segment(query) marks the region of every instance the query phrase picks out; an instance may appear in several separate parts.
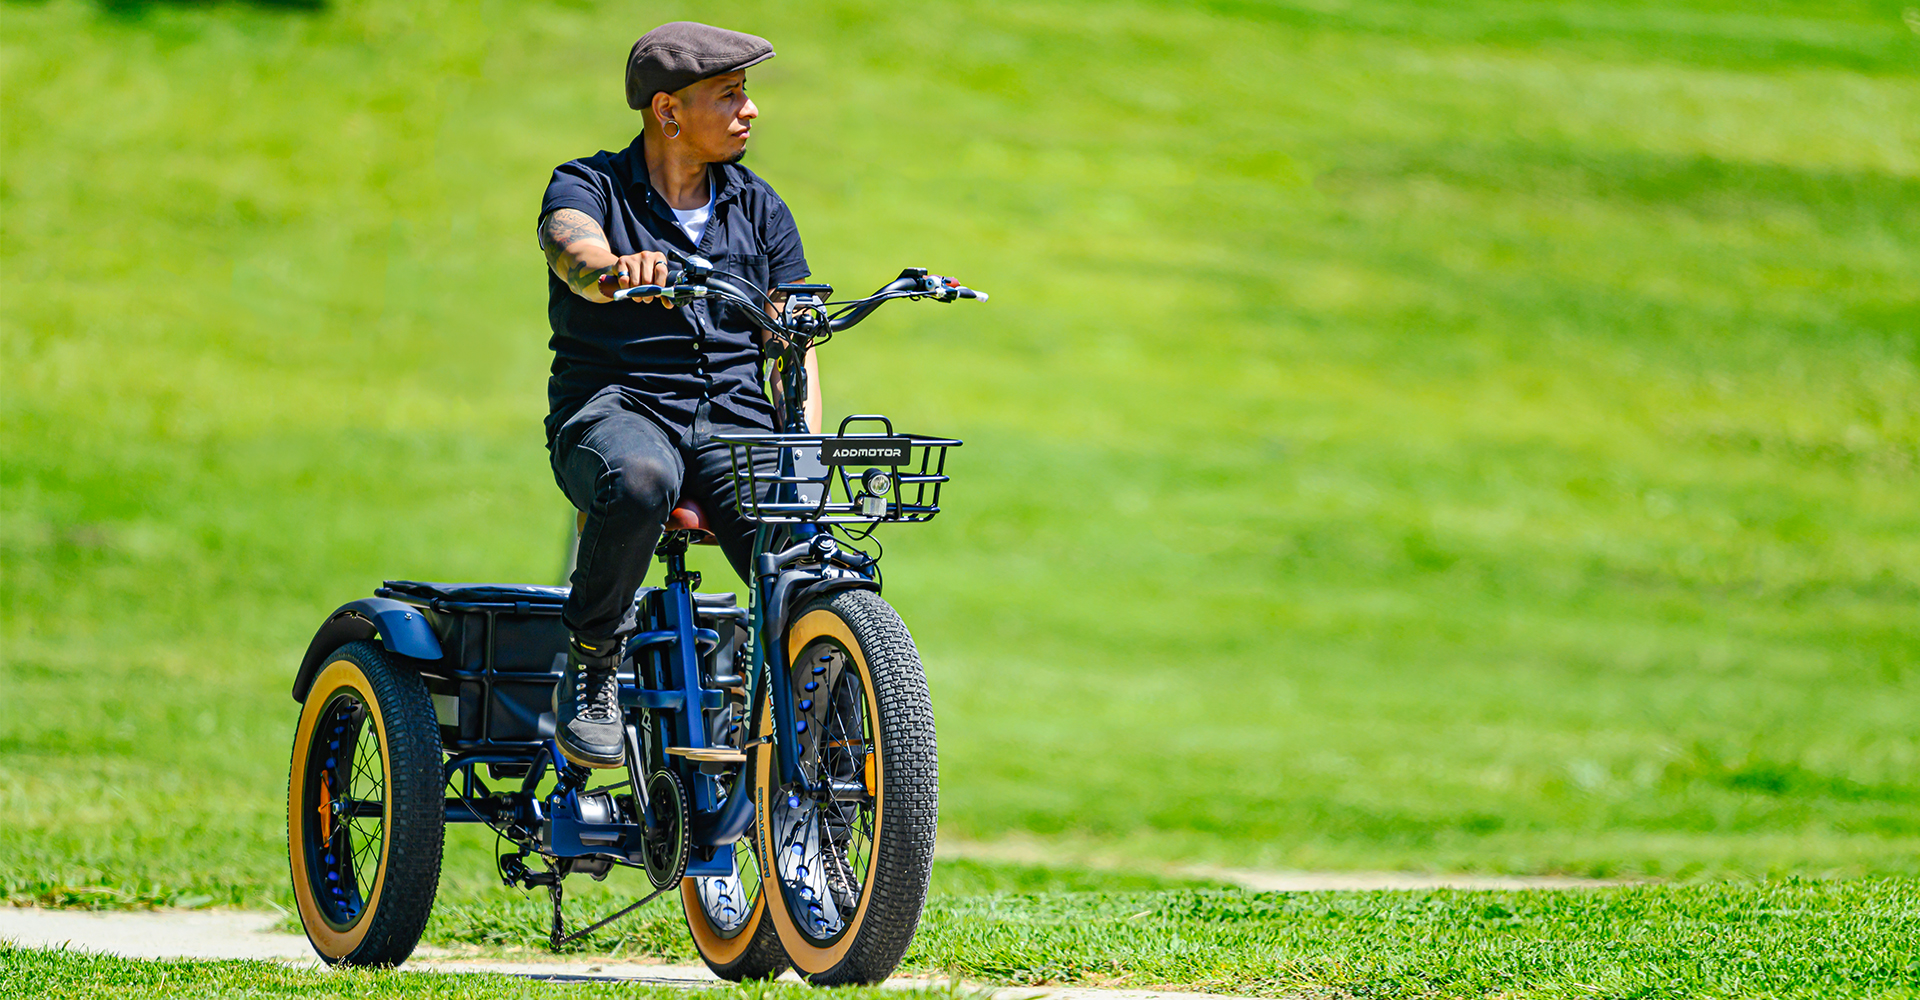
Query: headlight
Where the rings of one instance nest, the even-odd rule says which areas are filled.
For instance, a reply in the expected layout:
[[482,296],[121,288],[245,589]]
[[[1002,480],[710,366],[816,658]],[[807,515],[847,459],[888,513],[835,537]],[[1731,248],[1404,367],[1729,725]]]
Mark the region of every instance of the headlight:
[[864,491],[871,496],[882,497],[889,494],[893,486],[892,478],[884,471],[880,469],[868,469],[863,473],[861,480]]

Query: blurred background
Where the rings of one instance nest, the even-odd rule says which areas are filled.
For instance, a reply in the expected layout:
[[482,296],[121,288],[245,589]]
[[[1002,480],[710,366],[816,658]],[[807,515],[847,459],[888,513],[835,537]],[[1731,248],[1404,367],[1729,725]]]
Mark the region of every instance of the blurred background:
[[[632,39],[662,20],[694,18],[767,36],[781,53],[749,81],[762,113],[748,162],[792,204],[818,278],[859,293],[916,264],[994,293],[990,305],[893,307],[822,351],[828,413],[887,412],[905,430],[961,437],[947,512],[928,526],[886,531],[888,588],[926,657],[940,722],[943,853],[1081,864],[1683,877],[1920,874],[1920,11],[1875,0],[1586,0],[830,3],[8,3],[0,20],[0,898],[63,905],[285,901],[283,793],[297,659],[325,614],[390,578],[554,582],[571,522],[543,451],[546,286],[533,223],[552,166],[632,139],[619,79]],[[460,830],[448,878],[488,882],[487,843]],[[709,556],[707,590],[732,586]]]

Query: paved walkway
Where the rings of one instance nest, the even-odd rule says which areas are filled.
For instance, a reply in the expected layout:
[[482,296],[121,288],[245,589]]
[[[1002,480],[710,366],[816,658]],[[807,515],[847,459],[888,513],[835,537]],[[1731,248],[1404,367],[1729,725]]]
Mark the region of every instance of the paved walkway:
[[[69,948],[138,958],[257,959],[323,969],[304,936],[273,931],[280,918],[276,914],[235,911],[96,912],[0,907],[0,938],[26,947]],[[424,947],[403,967],[408,970],[453,973],[488,972],[556,982],[626,982],[694,987],[720,982],[704,967],[572,959],[544,961],[502,961],[447,958],[443,952]],[[1006,988],[990,991],[991,1000],[1032,1000],[1043,997],[1059,1000],[1211,1000],[1212,995],[1143,990],[1110,990],[1075,988]],[[894,978],[886,986],[903,989],[924,989],[945,984],[942,979]]]
[[1108,856],[1097,850],[1056,849],[1018,838],[989,843],[942,839],[937,847],[939,857],[1041,865],[1068,863],[1086,868],[1123,871],[1155,870],[1170,876],[1204,879],[1236,885],[1253,891],[1294,892],[1452,889],[1486,891],[1550,889],[1584,889],[1629,884],[1625,881],[1556,876],[1480,875],[1449,873],[1367,872],[1328,872],[1285,870],[1261,870],[1199,865],[1171,865],[1145,870],[1138,858]]

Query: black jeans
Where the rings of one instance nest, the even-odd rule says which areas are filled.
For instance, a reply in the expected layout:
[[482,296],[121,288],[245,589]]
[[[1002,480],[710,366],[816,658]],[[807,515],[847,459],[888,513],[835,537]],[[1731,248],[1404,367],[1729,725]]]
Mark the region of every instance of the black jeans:
[[[567,628],[587,642],[631,633],[636,627],[634,602],[669,513],[683,496],[700,505],[728,560],[743,580],[750,581],[754,525],[735,506],[729,446],[711,439],[717,431],[766,429],[713,425],[708,403],[700,402],[691,425],[678,433],[666,428],[638,402],[617,390],[594,396],[560,427],[550,455],[557,481],[575,507],[587,513],[563,618]],[[757,471],[763,477],[775,474],[775,460],[766,455]]]

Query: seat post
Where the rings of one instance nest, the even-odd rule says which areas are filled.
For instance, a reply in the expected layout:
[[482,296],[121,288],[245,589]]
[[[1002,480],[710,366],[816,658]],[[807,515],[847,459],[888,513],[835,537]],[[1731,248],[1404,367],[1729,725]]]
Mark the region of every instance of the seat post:
[[689,590],[697,590],[701,582],[700,573],[687,570],[685,557],[688,547],[687,532],[670,530],[664,532],[655,553],[665,561],[666,571],[665,583],[670,587],[677,583],[685,583]]

